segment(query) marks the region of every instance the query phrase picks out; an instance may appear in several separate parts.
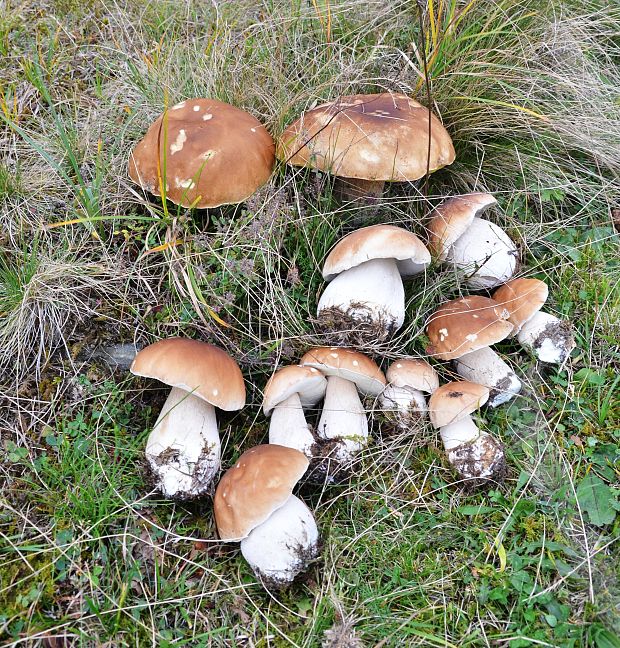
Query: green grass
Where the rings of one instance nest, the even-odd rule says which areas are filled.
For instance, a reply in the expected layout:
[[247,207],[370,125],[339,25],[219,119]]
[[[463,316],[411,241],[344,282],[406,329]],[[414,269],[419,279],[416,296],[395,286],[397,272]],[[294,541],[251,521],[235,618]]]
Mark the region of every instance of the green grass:
[[[275,134],[312,103],[341,94],[390,88],[426,101],[416,3],[359,1],[192,3],[76,3],[64,0],[46,11],[32,1],[0,8],[0,390],[0,643],[9,646],[339,646],[545,646],[607,648],[620,645],[619,524],[620,514],[620,244],[609,214],[620,202],[620,9],[602,0],[436,1],[423,17],[432,101],[455,141],[457,162],[432,176],[425,196],[418,185],[391,186],[375,220],[402,224],[423,236],[425,214],[447,194],[476,190],[494,191],[500,204],[491,216],[520,244],[521,274],[546,280],[550,287],[549,310],[574,322],[577,345],[570,361],[559,370],[542,367],[510,340],[498,346],[524,381],[524,393],[509,406],[481,412],[479,424],[503,440],[510,469],[504,486],[471,493],[456,484],[435,432],[425,423],[418,441],[413,435],[391,433],[380,415],[372,417],[373,439],[354,478],[339,487],[301,493],[315,512],[324,542],[321,561],[285,594],[269,595],[260,587],[235,547],[217,542],[210,501],[171,504],[153,493],[142,462],[145,439],[166,396],[166,389],[105,365],[96,351],[113,344],[184,334],[220,344],[238,359],[248,386],[248,404],[241,413],[220,415],[224,464],[228,467],[247,446],[266,441],[267,423],[260,409],[262,389],[275,367],[296,362],[310,345],[323,341],[311,324],[323,283],[319,270],[326,253],[358,215],[331,198],[331,178],[278,166],[271,182],[243,205],[192,213],[143,194],[127,179],[128,152],[165,105],[193,96],[212,96],[251,111]],[[367,347],[384,368],[392,358],[424,352],[424,323],[436,305],[462,293],[454,272],[437,267],[407,284],[407,323],[391,341]],[[451,368],[437,365],[445,381]]]

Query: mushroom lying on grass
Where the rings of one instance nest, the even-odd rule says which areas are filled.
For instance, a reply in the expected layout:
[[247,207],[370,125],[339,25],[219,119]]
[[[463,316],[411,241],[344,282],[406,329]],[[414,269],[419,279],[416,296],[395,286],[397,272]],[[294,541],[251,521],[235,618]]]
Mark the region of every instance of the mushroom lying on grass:
[[129,370],[135,375],[155,379],[173,387],[147,440],[146,459],[155,478],[157,488],[168,498],[190,499],[199,497],[207,493],[220,466],[220,443],[214,406],[227,411],[239,410],[245,405],[245,387],[241,372],[237,364],[226,352],[215,346],[195,340],[182,338],[168,338],[142,349],[136,356]]
[[277,445],[260,445],[244,452],[233,467],[226,471],[218,485],[214,500],[214,511],[219,537],[224,541],[240,541],[242,554],[266,589],[279,589],[291,584],[297,575],[307,569],[309,565],[319,554],[319,534],[312,512],[302,501],[292,494],[293,489],[308,467],[308,459],[298,450]]
[[487,387],[466,381],[459,381],[442,385],[430,396],[429,409],[431,422],[435,428],[440,430],[440,435],[450,463],[461,478],[467,480],[472,485],[491,480],[500,481],[504,478],[506,466],[502,444],[489,434],[479,430],[470,415],[487,401],[489,394]]

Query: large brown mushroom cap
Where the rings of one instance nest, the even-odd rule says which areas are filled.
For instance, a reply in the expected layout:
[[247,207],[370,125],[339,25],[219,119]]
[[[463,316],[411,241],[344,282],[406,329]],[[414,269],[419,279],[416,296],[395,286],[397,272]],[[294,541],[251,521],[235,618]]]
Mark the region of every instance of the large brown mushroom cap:
[[213,345],[196,340],[185,338],[168,338],[154,343],[140,351],[133,360],[130,370],[135,375],[156,379],[168,385],[185,390],[215,406],[223,410],[232,411],[241,409],[245,403],[245,387],[241,370],[235,361],[223,350]]
[[272,513],[284,505],[291,495],[293,488],[308,468],[309,460],[298,450],[274,444],[256,446],[243,453],[235,465],[226,471],[219,483],[214,498],[214,511],[219,537],[225,541],[242,540],[254,529],[270,517]]
[[298,394],[303,407],[313,406],[324,397],[327,383],[323,375],[314,367],[295,365],[283,367],[274,373],[265,386],[263,400],[263,412],[267,417],[274,408],[294,394]]
[[427,353],[432,356],[447,360],[455,359],[478,349],[492,345],[506,338],[513,331],[513,326],[508,320],[509,312],[492,299],[480,296],[468,296],[449,301],[441,305],[431,317],[426,329],[430,342]]
[[129,162],[129,174],[132,180],[154,195],[161,195],[159,175],[165,184],[166,197],[174,203],[182,206],[203,208],[241,202],[250,196],[269,179],[275,162],[273,139],[263,125],[252,115],[228,104],[212,99],[189,99],[174,106],[158,117],[132,152]]
[[546,283],[537,279],[518,278],[510,281],[497,289],[493,294],[493,299],[509,312],[509,320],[514,326],[514,335],[518,332],[527,321],[542,308],[548,297],[548,287]]
[[441,386],[431,395],[428,404],[431,422],[435,428],[441,428],[461,420],[485,404],[489,397],[489,389],[484,386],[467,381],[454,381]]
[[341,239],[333,248],[326,259],[323,270],[323,276],[328,282],[342,272],[373,259],[395,259],[401,273],[405,275],[416,273],[415,266],[419,267],[430,263],[430,254],[422,242],[415,234],[397,226],[389,225],[373,225],[356,230]]
[[[429,121],[429,110],[406,95],[395,93],[345,96],[312,109],[288,126],[278,142],[277,156],[292,165],[316,168],[343,177],[379,181],[409,181],[421,178],[427,171]],[[436,116],[431,115],[431,137],[429,171],[432,172],[453,162],[456,155],[449,134]]]
[[404,388],[406,387],[427,393],[433,393],[439,386],[439,376],[433,367],[426,361],[422,359],[412,358],[404,358],[395,361],[391,364],[386,373],[386,377],[388,382],[395,387]]

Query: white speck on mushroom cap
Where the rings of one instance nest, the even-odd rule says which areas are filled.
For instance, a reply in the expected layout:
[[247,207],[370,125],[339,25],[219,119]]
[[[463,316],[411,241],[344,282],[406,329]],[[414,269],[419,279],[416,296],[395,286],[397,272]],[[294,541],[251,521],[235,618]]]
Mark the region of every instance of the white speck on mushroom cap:
[[217,389],[213,389],[213,396],[217,396],[219,392]]
[[315,368],[311,367],[310,370],[310,371],[314,373],[319,371]]
[[336,353],[330,353],[330,356],[334,358],[338,358],[338,354]]
[[213,115],[210,113],[205,113],[207,114],[203,115],[202,119],[205,121],[212,119]]
[[186,133],[184,129],[180,129],[180,130],[174,143],[170,145],[170,150],[171,156],[178,152],[182,150],[184,144],[187,139]]
[[359,364],[360,363],[356,360],[353,360],[352,364],[354,365],[352,366],[358,366]]
[[195,105],[193,108],[194,111],[197,112],[200,110],[200,106],[199,105]]
[[181,109],[184,107],[185,107],[186,102],[184,101],[181,102],[175,105],[170,109],[172,110],[176,110]]
[[478,319],[479,317],[479,315],[475,314],[474,314],[471,316],[475,319]]
[[251,132],[256,132],[256,128],[253,127],[249,130],[251,130]]
[[448,337],[448,332],[447,328],[442,328],[441,330],[440,328],[438,332],[442,335],[446,337]]
[[396,366],[398,368],[402,368],[402,364],[401,363],[397,363]]
[[190,178],[186,180],[181,181],[179,178],[175,178],[175,183],[178,189],[179,188],[187,188],[185,189],[191,188],[195,185],[194,180]]
[[208,160],[213,157],[216,153],[216,151],[212,150],[207,150],[199,156],[200,158],[204,160]]
[[472,342],[475,341],[478,337],[478,335],[476,334],[469,334],[465,336],[467,340]]

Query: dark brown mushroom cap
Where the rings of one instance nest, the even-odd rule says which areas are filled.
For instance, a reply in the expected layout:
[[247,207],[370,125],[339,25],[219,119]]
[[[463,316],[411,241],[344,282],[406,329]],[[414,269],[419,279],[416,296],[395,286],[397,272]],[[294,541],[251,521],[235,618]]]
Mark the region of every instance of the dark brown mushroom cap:
[[489,389],[484,386],[467,381],[454,381],[441,386],[431,395],[428,404],[431,422],[435,428],[441,428],[463,419],[486,403],[489,397]]
[[238,541],[248,536],[251,531],[270,517],[274,511],[284,505],[291,495],[293,488],[308,468],[309,461],[301,451],[274,444],[256,446],[244,452],[234,466],[227,470],[218,484],[214,499],[214,511],[219,537],[225,541]]
[[197,98],[184,101],[174,106],[158,117],[132,152],[129,162],[129,174],[132,180],[154,195],[161,195],[160,174],[165,185],[166,198],[181,206],[203,208],[241,202],[250,196],[269,179],[275,162],[273,139],[263,125],[249,113],[217,100]]
[[455,359],[478,349],[492,345],[506,338],[513,331],[513,325],[508,321],[509,313],[494,300],[480,296],[468,296],[449,301],[441,305],[431,317],[426,328],[430,344],[426,350],[429,355],[446,360]]
[[[293,165],[311,167],[343,177],[382,181],[403,181],[419,179],[427,173],[429,110],[406,95],[395,93],[344,96],[308,111],[287,127],[278,142],[277,157]],[[437,117],[431,114],[431,139],[429,168],[431,172],[454,162],[455,153],[450,136]]]
[[228,411],[240,410],[245,404],[245,387],[241,370],[235,361],[223,350],[213,345],[196,340],[185,338],[168,338],[154,343],[143,349],[134,358],[130,371],[136,375],[156,379],[170,386],[183,389],[219,408]]
[[537,279],[520,278],[514,279],[499,287],[493,294],[493,299],[509,312],[509,320],[514,326],[514,335],[518,332],[527,321],[540,310],[547,300],[548,296],[548,287],[546,283]]

